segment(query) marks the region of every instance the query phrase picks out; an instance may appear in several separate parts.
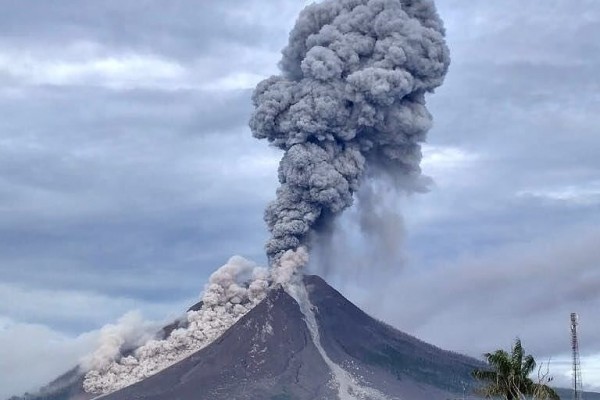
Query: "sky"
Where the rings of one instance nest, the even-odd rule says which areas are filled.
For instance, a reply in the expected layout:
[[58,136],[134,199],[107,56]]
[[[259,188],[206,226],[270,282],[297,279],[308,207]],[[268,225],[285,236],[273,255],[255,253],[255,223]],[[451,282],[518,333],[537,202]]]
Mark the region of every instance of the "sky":
[[[263,245],[268,235],[262,219],[264,206],[274,198],[280,152],[253,138],[247,125],[252,109],[250,98],[255,83],[278,72],[277,63],[297,14],[309,2],[296,0],[162,1],[107,0],[35,2],[16,0],[0,0],[0,219],[0,398],[34,389],[68,369],[95,346],[99,329],[134,309],[153,321],[169,321],[196,301],[209,274],[236,253],[266,265]],[[352,209],[340,219],[336,239],[337,257],[331,268],[310,267],[363,309],[394,326],[438,346],[477,357],[486,351],[509,347],[517,335],[539,361],[549,360],[556,383],[569,386],[569,313],[579,313],[584,388],[600,391],[600,162],[600,2],[593,0],[504,1],[436,0],[446,27],[452,62],[444,85],[427,98],[435,122],[424,148],[423,173],[432,179],[427,193],[387,196],[403,226],[391,244],[401,255],[393,262],[373,248],[374,242],[360,233]]]

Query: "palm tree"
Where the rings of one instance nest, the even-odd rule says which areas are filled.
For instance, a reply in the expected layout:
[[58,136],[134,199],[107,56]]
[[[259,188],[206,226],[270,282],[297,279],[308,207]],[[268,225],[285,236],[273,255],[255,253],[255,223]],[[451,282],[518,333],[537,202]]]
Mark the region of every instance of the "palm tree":
[[[472,374],[475,379],[488,383],[487,385],[480,388],[477,392],[487,398],[492,398],[497,397],[509,400],[521,399],[531,396],[535,399],[561,400],[558,394],[550,387],[542,383],[536,383],[528,377],[536,369],[536,363],[534,359],[531,355],[524,356],[524,351],[520,339],[517,338],[513,346],[510,354],[503,350],[497,350],[493,353],[486,353],[484,356],[489,366],[489,369],[476,369]],[[551,379],[541,379],[545,382],[551,381]]]

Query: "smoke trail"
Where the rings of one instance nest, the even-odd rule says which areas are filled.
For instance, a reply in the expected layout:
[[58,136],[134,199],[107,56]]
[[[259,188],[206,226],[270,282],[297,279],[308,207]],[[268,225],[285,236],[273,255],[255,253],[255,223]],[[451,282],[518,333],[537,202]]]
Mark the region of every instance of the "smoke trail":
[[266,208],[265,217],[271,236],[266,245],[266,251],[272,264],[277,268],[284,253],[310,246],[311,237],[317,232],[330,227],[334,218],[353,203],[353,196],[368,170],[370,176],[386,175],[409,188],[420,174],[421,144],[433,121],[425,106],[425,93],[431,92],[442,83],[449,64],[449,53],[444,40],[444,28],[431,0],[327,0],[304,8],[291,33],[280,64],[282,75],[270,77],[258,84],[253,95],[255,110],[249,123],[254,137],[265,140],[285,151],[278,170],[280,184],[275,201]]
[[[102,329],[101,345],[91,356],[84,359],[81,365],[87,371],[83,384],[84,390],[89,393],[100,394],[109,393],[142,380],[154,374],[210,344],[257,304],[268,294],[270,277],[267,270],[240,256],[234,256],[224,265],[212,274],[202,296],[202,305],[200,309],[187,312],[183,327],[173,330],[164,340],[147,335],[146,325],[135,315],[129,315],[121,319],[116,326],[110,325]],[[159,330],[155,328],[151,333],[155,333]],[[130,344],[136,345],[123,347]]]

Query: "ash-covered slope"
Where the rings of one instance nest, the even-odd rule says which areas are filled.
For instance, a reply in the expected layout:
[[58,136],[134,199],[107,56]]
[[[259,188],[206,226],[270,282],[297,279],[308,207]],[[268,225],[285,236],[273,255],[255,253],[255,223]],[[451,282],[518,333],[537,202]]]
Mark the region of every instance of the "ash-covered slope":
[[[296,301],[280,288],[271,292],[266,299],[247,314],[215,342],[182,361],[143,381],[103,397],[102,400],[122,400],[137,399],[157,400],[283,399],[336,399],[335,381],[328,366],[315,345]],[[476,360],[441,350],[400,332],[368,316],[317,276],[307,276],[305,283],[318,322],[322,345],[331,359],[349,372],[359,385],[372,388],[392,399],[446,399],[463,390],[463,383],[469,388],[472,383],[468,373],[480,363]]]
[[262,399],[332,399],[336,397],[329,383],[329,371],[313,343],[297,303],[281,288],[271,292],[268,297],[242,318],[215,342],[180,362],[143,381],[103,397],[103,400],[151,399],[155,400],[190,399]]

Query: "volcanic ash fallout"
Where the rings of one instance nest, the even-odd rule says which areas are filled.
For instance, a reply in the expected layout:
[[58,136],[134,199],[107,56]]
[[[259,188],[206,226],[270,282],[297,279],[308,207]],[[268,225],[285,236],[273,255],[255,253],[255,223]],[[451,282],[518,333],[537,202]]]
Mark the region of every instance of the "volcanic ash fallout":
[[[279,65],[283,74],[271,77],[259,83],[253,95],[255,109],[249,125],[255,138],[265,139],[285,152],[278,169],[279,185],[276,198],[266,209],[265,217],[271,236],[266,245],[266,251],[276,276],[289,277],[306,263],[305,253],[315,232],[329,227],[333,219],[352,204],[354,194],[367,177],[388,176],[407,188],[420,176],[421,144],[433,122],[425,104],[425,93],[431,92],[442,83],[450,62],[448,49],[444,40],[444,28],[432,1],[390,0],[337,0],[313,4],[302,11],[291,34]],[[298,260],[294,263],[289,262],[293,252]]]

